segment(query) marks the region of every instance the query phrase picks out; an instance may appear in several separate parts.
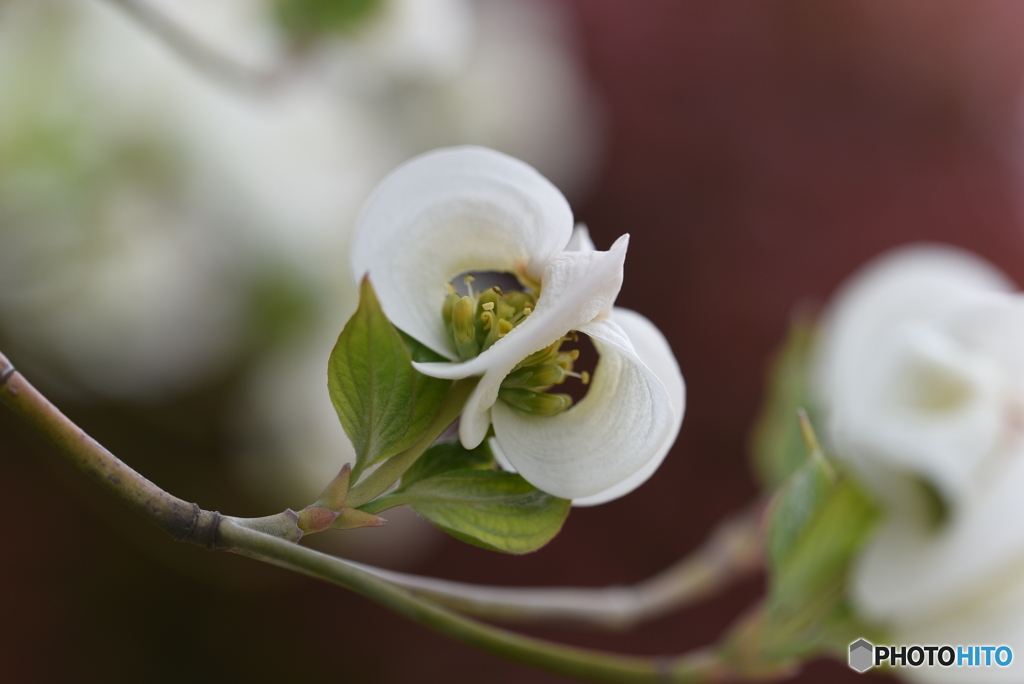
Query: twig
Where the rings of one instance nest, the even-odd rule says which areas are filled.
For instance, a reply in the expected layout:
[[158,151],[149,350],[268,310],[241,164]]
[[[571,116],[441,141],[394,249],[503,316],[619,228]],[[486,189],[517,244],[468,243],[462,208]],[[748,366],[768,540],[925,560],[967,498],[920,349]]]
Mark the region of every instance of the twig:
[[[127,466],[63,415],[16,370],[6,357],[0,352],[0,401],[44,437],[72,462],[117,497],[180,541],[188,541],[212,549],[228,550],[284,567],[351,589],[418,622],[485,651],[541,669],[594,682],[635,683],[697,683],[734,681],[748,671],[742,663],[732,663],[729,650],[703,650],[679,656],[656,658],[621,655],[573,647],[521,635],[462,616],[358,566],[318,552],[260,530],[277,529],[279,522],[291,520],[294,513],[257,520],[238,520],[207,511],[167,493]],[[777,676],[785,676],[790,670],[778,670]]]
[[176,540],[191,542],[211,549],[215,547],[217,530],[221,520],[220,514],[213,511],[204,511],[196,504],[187,502],[164,491],[118,459],[65,416],[21,375],[4,355],[0,354],[0,401],[54,446],[79,468],[133,509],[167,532]]
[[763,506],[759,504],[719,525],[701,548],[655,576],[631,586],[613,586],[591,589],[571,587],[520,588],[469,584],[391,571],[367,565],[352,563],[364,570],[464,614],[495,620],[514,622],[550,621],[610,629],[621,630],[679,609],[714,593],[735,580],[760,569],[763,565],[761,522]]
[[357,592],[415,621],[444,633],[462,642],[499,656],[558,674],[594,682],[660,684],[668,682],[703,683],[734,681],[738,672],[713,650],[701,650],[681,656],[658,658],[622,655],[564,645],[519,634],[481,623],[419,597],[355,565],[284,540],[244,528],[226,520],[221,524],[221,540],[227,549],[334,583]]
[[267,92],[281,80],[284,70],[264,70],[242,63],[198,38],[146,0],[107,0],[121,8],[141,25],[203,75],[217,82],[248,93]]

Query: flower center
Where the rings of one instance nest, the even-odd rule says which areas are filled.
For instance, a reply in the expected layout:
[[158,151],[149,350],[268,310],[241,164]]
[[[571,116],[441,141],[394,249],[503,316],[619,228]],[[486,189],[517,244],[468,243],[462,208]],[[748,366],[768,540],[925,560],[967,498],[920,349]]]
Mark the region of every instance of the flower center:
[[[460,357],[465,361],[485,351],[529,317],[536,305],[536,298],[531,292],[517,291],[504,292],[498,285],[476,294],[472,285],[474,278],[471,274],[465,278],[468,294],[461,297],[451,285],[441,310],[446,329]],[[572,398],[567,394],[548,392],[556,385],[560,385],[570,377],[579,378],[583,384],[589,384],[589,373],[574,373],[573,364],[579,356],[579,350],[561,351],[563,342],[578,340],[574,331],[547,347],[526,357],[506,376],[499,389],[499,398],[515,408],[534,415],[553,416],[572,405]]]

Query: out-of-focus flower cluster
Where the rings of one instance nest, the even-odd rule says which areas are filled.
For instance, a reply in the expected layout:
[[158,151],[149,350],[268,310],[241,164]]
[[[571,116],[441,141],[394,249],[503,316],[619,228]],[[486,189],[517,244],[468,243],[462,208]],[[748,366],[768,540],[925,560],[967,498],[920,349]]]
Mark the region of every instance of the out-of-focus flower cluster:
[[590,179],[599,154],[600,110],[584,80],[567,21],[551,3],[486,0],[380,0],[341,33],[297,40],[282,26],[280,3],[236,0],[152,1],[148,3],[191,36],[246,69],[275,72],[263,87],[233,88],[190,64],[113,3],[60,0],[10,0],[0,5],[0,336],[34,373],[66,391],[126,400],[164,400],[231,377],[237,388],[235,417],[246,472],[314,495],[344,461],[349,448],[328,400],[324,376],[329,350],[356,302],[348,270],[348,242],[356,211],[374,183],[395,164],[428,148],[459,143],[485,144],[528,161],[571,195],[581,193]]

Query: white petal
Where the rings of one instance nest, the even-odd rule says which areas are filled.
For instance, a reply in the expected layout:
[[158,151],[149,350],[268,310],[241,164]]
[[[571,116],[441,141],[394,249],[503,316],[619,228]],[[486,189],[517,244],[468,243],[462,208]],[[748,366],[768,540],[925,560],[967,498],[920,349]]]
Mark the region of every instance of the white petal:
[[861,555],[853,575],[852,590],[859,609],[870,618],[897,623],[918,623],[967,610],[1002,590],[1024,580],[1024,526],[1018,523],[1024,516],[1024,446],[1019,444],[1006,466],[982,479],[943,528],[934,531],[905,516],[891,515]]
[[573,505],[579,507],[598,505],[621,497],[633,491],[649,479],[661,464],[675,442],[682,423],[685,407],[685,383],[676,359],[668,342],[655,325],[639,313],[615,306],[609,319],[620,326],[626,333],[640,359],[666,387],[674,415],[673,429],[649,461],[633,474],[610,488],[593,495],[574,499]]
[[[637,354],[644,363],[665,385],[673,408],[675,421],[673,430],[652,458],[635,473],[608,489],[590,496],[574,499],[573,506],[584,507],[602,504],[628,494],[641,485],[656,471],[673,445],[681,426],[685,408],[685,384],[676,359],[667,341],[654,324],[638,313],[621,307],[614,307],[610,319],[625,331]],[[489,439],[489,445],[501,469],[510,472],[517,472],[515,466],[509,461],[496,438]]]
[[[829,416],[828,434],[836,449],[855,464],[877,492],[885,497],[887,483],[876,475],[880,462],[925,476],[953,501],[1000,436],[1005,375],[992,355],[960,331],[965,313],[989,310],[1012,286],[1001,274],[979,258],[952,248],[920,247],[898,250],[871,265],[839,294],[825,319],[815,381],[817,393]],[[995,311],[989,318],[1003,315]]]
[[624,260],[628,244],[628,234],[617,240],[608,252],[564,252],[550,263],[541,277],[541,293],[535,311],[524,321],[476,358],[460,363],[417,363],[415,368],[428,375],[444,378],[460,378],[484,374],[463,410],[460,425],[460,438],[465,448],[474,448],[483,440],[490,422],[489,410],[496,400],[501,381],[525,357],[550,345],[572,330],[577,330],[597,317],[610,311],[621,286]]
[[[496,438],[504,457],[527,481],[542,490],[557,496],[574,499],[602,495],[634,475],[654,459],[664,457],[663,447],[678,432],[678,414],[673,406],[673,399],[665,385],[642,361],[622,328],[606,317],[579,328],[590,336],[601,357],[585,397],[571,409],[552,417],[529,416],[499,401],[491,408]],[[681,377],[675,389],[681,394]],[[643,329],[633,318],[634,329]],[[645,345],[652,346],[650,337],[644,339]],[[682,403],[681,395],[674,399]]]
[[357,219],[351,250],[352,271],[357,281],[368,272],[385,313],[395,325],[439,353],[456,359],[440,315],[447,283],[458,274],[469,271],[519,272],[540,280],[544,267],[561,252],[571,235],[573,223],[570,207],[560,192],[531,166],[501,153],[481,147],[460,147],[432,151],[407,162],[390,173],[370,196]]
[[930,667],[906,668],[908,680],[938,684],[1020,684],[1024,679],[1024,665],[1018,655],[1024,651],[1024,577],[1018,577],[1014,584],[983,601],[950,615],[933,618],[918,623],[894,625],[890,631],[896,644],[1005,645],[1010,647],[1015,657],[1007,667]]
[[496,438],[492,437],[488,440],[488,445],[492,452],[499,467],[504,471],[514,473],[518,472],[516,469],[504,454]]
[[586,224],[580,222],[575,225],[569,241],[565,247],[565,251],[596,251],[596,248],[590,236]]

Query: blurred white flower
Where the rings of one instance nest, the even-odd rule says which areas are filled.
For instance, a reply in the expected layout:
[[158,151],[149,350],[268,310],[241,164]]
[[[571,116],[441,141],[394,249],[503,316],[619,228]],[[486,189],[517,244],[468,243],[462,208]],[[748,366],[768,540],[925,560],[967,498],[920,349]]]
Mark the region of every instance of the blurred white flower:
[[108,8],[45,2],[6,2],[0,26],[0,251],[0,324],[8,337],[91,388],[117,395],[152,396],[187,388],[217,368],[238,344],[240,296],[236,275],[246,267],[234,261],[230,235],[212,231],[223,209],[190,172],[195,152],[162,111],[174,100],[173,89],[180,77],[171,67],[165,77],[148,80],[137,71],[160,57]]
[[179,392],[211,379],[246,347],[253,293],[270,265],[281,264],[316,289],[349,287],[334,265],[347,254],[346,226],[379,170],[373,162],[377,146],[359,109],[304,81],[259,95],[243,95],[206,80],[116,8],[101,3],[8,2],[0,26],[0,210],[0,312],[4,334],[93,390],[116,396],[157,397]]
[[587,79],[575,42],[573,25],[559,3],[542,0],[480,0],[462,3],[474,29],[457,70],[447,73],[436,71],[433,79],[392,79],[389,87],[380,87],[363,95],[364,103],[375,110],[379,120],[401,145],[401,154],[388,168],[416,154],[437,148],[461,144],[475,144],[493,148],[530,163],[572,199],[584,195],[600,168],[605,120],[601,104]]
[[[574,230],[569,204],[553,185],[525,163],[486,148],[466,147],[439,150],[419,156],[396,169],[377,187],[361,211],[353,236],[352,265],[356,281],[368,274],[384,310],[395,325],[452,362],[414,364],[425,374],[447,378],[482,377],[461,413],[460,438],[466,449],[481,444],[491,424],[503,458],[536,487],[558,496],[597,503],[621,496],[643,483],[667,451],[682,419],[683,383],[666,342],[654,326],[634,312],[613,313],[613,304],[621,285],[626,235],[607,252],[593,251],[583,238],[575,240],[577,251],[566,251]],[[544,389],[561,381],[572,360],[559,358],[559,346],[567,334],[577,330],[589,336],[601,356],[586,397],[571,409]],[[467,271],[511,273],[531,292],[506,294],[491,289],[477,297],[445,294],[450,280]],[[649,367],[639,352],[657,349],[655,368]]]
[[[979,258],[952,248],[925,246],[899,250],[875,261],[843,288],[825,318],[816,373],[816,391],[827,416],[827,435],[838,455],[847,460],[884,505],[885,519],[855,565],[850,592],[861,614],[891,629],[896,644],[1005,644],[1024,654],[1024,300],[1005,277]],[[1018,659],[1008,668],[917,668],[899,673],[925,681],[1022,681]]]

